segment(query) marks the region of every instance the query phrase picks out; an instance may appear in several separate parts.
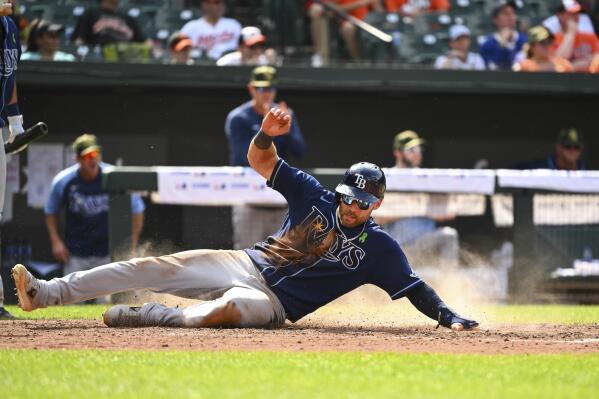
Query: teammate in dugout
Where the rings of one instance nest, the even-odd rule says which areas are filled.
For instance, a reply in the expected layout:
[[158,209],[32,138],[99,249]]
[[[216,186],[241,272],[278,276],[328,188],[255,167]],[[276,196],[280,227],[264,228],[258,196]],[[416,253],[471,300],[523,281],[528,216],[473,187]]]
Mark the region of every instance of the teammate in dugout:
[[147,288],[155,292],[173,294],[181,297],[212,300],[183,308],[170,308],[158,303],[148,303],[138,308],[116,304],[103,314],[104,323],[111,327],[154,326],[187,327],[282,327],[286,319],[294,322],[344,294],[364,284],[370,283],[382,287],[394,300],[406,296],[416,308],[443,326],[457,330],[477,329],[478,323],[460,316],[448,307],[428,285],[413,272],[398,243],[370,219],[371,212],[380,206],[385,192],[385,177],[379,166],[363,162],[350,166],[334,193],[323,188],[315,178],[280,159],[273,144],[273,138],[287,133],[291,126],[291,116],[280,109],[271,109],[263,120],[261,128],[249,147],[248,158],[250,165],[268,181],[268,185],[282,194],[289,202],[289,212],[278,232],[247,250],[195,250],[158,257],[135,258],[128,261],[116,262],[49,281],[36,280],[23,265],[16,265],[12,270],[21,308],[28,311],[53,305],[67,304],[130,289]]
[[[2,89],[1,91],[2,99],[0,102],[0,112],[3,116],[0,119],[0,127],[2,127],[3,139],[4,142],[12,142],[17,135],[24,132],[23,123],[23,118],[19,110],[17,99],[16,73],[21,52],[18,29],[10,16],[13,14],[14,0],[0,0],[0,47],[2,51],[2,58],[0,66],[1,75],[0,77]],[[7,161],[3,145],[0,154],[0,220],[4,206],[4,202],[6,186],[7,170]],[[14,317],[3,307],[4,296],[2,280],[0,276],[0,319],[10,319]]]

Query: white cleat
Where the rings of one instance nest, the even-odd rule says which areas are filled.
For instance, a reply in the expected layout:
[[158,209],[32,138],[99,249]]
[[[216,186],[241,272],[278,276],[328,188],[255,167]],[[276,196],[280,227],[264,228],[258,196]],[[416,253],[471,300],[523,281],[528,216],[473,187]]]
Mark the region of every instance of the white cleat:
[[21,264],[17,264],[12,269],[12,276],[15,282],[19,305],[22,310],[27,311],[31,311],[39,308],[33,304],[33,299],[39,290],[39,284],[36,278],[34,278],[28,270]]
[[114,305],[103,314],[103,320],[106,326],[111,327],[139,327],[144,326],[141,313],[141,307],[131,307],[127,305]]

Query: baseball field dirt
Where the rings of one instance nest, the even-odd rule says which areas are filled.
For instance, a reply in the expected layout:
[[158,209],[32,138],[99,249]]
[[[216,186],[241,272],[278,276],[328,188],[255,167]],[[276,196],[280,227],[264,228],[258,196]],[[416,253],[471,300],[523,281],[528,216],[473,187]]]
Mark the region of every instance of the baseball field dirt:
[[571,325],[537,324],[497,325],[477,332],[457,333],[424,325],[395,327],[375,326],[342,326],[312,321],[289,326],[275,330],[247,329],[181,329],[157,327],[143,328],[106,328],[100,320],[21,320],[17,321],[3,321],[0,331],[0,348],[59,349],[153,350],[218,351],[370,351],[499,354],[599,353],[599,327],[595,325]]
[[[105,306],[52,308],[21,314],[25,317],[45,317],[45,312],[63,311],[70,313],[84,312],[80,318],[58,318],[6,321],[0,321],[0,348],[143,350],[219,351],[352,351],[374,352],[480,354],[520,354],[599,353],[599,307],[518,307],[476,306],[478,298],[459,296],[445,293],[458,311],[473,317],[481,323],[481,331],[456,333],[444,328],[435,328],[436,323],[422,315],[406,300],[392,302],[379,290],[372,287],[364,287],[324,307],[294,324],[288,323],[281,329],[189,329],[158,327],[136,328],[107,328],[100,319]],[[171,306],[184,306],[196,303],[169,296],[144,297],[143,301],[156,300]]]

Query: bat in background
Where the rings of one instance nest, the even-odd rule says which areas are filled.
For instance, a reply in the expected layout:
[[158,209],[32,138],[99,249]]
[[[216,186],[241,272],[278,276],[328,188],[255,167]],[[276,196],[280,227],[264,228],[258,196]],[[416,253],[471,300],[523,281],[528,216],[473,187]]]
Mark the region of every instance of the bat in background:
[[20,152],[26,148],[29,144],[38,139],[48,134],[48,129],[47,125],[43,122],[39,122],[31,127],[27,129],[24,133],[17,135],[12,143],[7,143],[3,146],[6,154],[15,154]]
[[333,5],[327,3],[320,0],[314,0],[314,2],[320,4],[327,10],[332,12],[341,18],[350,22],[359,28],[363,30],[373,36],[387,43],[392,43],[392,36],[369,24],[353,16],[338,8]]

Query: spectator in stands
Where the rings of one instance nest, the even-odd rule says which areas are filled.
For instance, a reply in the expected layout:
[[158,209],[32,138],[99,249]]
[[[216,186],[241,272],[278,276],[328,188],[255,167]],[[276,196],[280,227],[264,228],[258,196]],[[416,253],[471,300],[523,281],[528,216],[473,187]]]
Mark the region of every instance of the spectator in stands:
[[178,31],[173,33],[170,37],[168,42],[169,54],[169,61],[171,64],[188,65],[193,65],[194,61],[191,56],[191,52],[193,48],[193,44],[190,38]]
[[36,19],[31,23],[27,40],[27,47],[26,52],[22,55],[21,60],[67,61],[75,61],[75,57],[71,54],[59,51],[61,37],[65,30],[64,26],[57,24],[53,24],[42,19]]
[[[433,218],[425,216],[403,217],[383,217],[374,213],[375,220],[399,242],[413,264],[419,266],[437,264],[447,267],[457,267],[459,262],[459,243],[457,231],[450,227],[438,227],[437,223],[450,221],[456,217],[451,214],[443,215]],[[423,161],[423,152],[426,141],[415,132],[410,130],[399,133],[395,136],[393,146],[393,153],[395,160],[395,168],[419,168]],[[386,203],[392,203],[393,193],[386,193]]]
[[[102,169],[109,165],[101,162],[101,150],[95,135],[85,134],[78,137],[72,145],[77,163],[58,173],[53,180],[50,194],[45,207],[46,223],[54,257],[64,265],[64,274],[86,270],[110,261],[108,250],[108,223],[109,195],[102,187]],[[132,195],[132,249],[136,248],[143,225],[145,205],[138,195]],[[66,211],[65,241],[59,236],[57,215],[63,206]]]
[[[232,110],[227,116],[225,126],[225,133],[229,143],[231,166],[249,166],[247,154],[250,143],[255,135],[260,129],[262,119],[268,112],[271,107],[276,106],[288,112],[287,104],[283,102],[274,103],[277,92],[276,68],[270,66],[258,66],[252,71],[251,79],[247,87],[252,99]],[[233,241],[235,249],[248,248],[256,243],[261,241],[274,230],[279,228],[286,212],[286,207],[236,206],[232,208]],[[287,160],[290,154],[298,158],[303,157],[305,150],[305,143],[297,121],[296,115],[292,113],[293,118],[290,132],[283,136],[275,137],[274,142],[279,156]]]
[[223,17],[225,10],[224,0],[201,0],[202,17],[196,20],[190,21],[182,27],[181,32],[189,37],[192,41],[195,47],[202,51],[202,56],[216,61],[227,52],[234,51],[237,47],[241,31],[241,26],[239,22],[234,19]]
[[436,60],[435,65],[435,69],[477,70],[486,70],[484,61],[480,55],[469,51],[471,44],[471,32],[465,25],[452,25],[449,30],[449,44],[450,50],[444,55],[439,56]]
[[[314,54],[312,58],[312,65],[317,67],[321,66],[328,61],[328,46],[329,38],[327,34],[328,30],[328,24],[327,13],[324,6],[318,2],[311,2],[308,9],[308,14],[311,21],[311,30],[314,47]],[[358,19],[363,20],[370,10],[383,11],[381,0],[331,0],[326,3],[341,10]],[[360,59],[361,53],[355,25],[346,20],[340,20],[340,33],[344,41],[351,58],[355,60]]]
[[385,4],[387,11],[393,12],[397,12],[402,15],[409,16],[415,16],[427,12],[446,12],[450,10],[450,4],[448,0],[385,0]]
[[546,27],[542,26],[537,26],[530,29],[528,33],[528,43],[525,47],[526,58],[514,65],[514,70],[520,72],[539,72],[543,71],[556,72],[573,72],[572,64],[567,60],[561,57],[552,54],[551,48],[554,42],[554,37]]
[[266,36],[263,35],[259,28],[252,26],[246,26],[241,31],[238,50],[224,55],[217,62],[217,66],[233,66],[248,65],[252,66],[263,65],[275,65],[277,55],[275,50],[271,48],[266,49]]
[[588,72],[594,56],[599,53],[599,40],[592,30],[588,32],[580,30],[580,6],[575,2],[568,7],[562,5],[556,14],[560,25],[560,30],[555,33],[555,38],[553,50],[555,55],[566,59],[572,63],[575,71],[582,72]]
[[572,127],[561,130],[554,145],[554,154],[544,159],[519,163],[512,168],[515,169],[541,169],[564,170],[585,170],[586,166],[582,158],[584,147],[584,141],[582,133]]
[[493,9],[491,14],[493,23],[497,29],[494,34],[488,36],[480,48],[480,53],[484,60],[488,69],[499,70],[511,70],[513,65],[527,40],[527,36],[517,30],[517,6],[515,1],[500,1]]
[[589,72],[592,73],[599,73],[599,55],[596,55],[593,59],[593,60],[589,69]]
[[582,13],[583,10],[580,4],[575,0],[557,0],[557,4],[555,6],[555,13],[543,21],[543,25],[549,29],[554,35],[562,31],[563,27],[560,20],[564,18],[564,14],[568,13],[577,15],[576,19],[578,23],[577,30],[582,33],[595,33],[594,30],[593,23],[589,15]]
[[147,39],[135,19],[125,14],[118,11],[119,4],[119,0],[101,0],[99,8],[88,9],[79,17],[74,31],[71,37],[73,43],[90,46],[94,46],[98,45],[102,46],[115,43],[128,42],[143,42]]

